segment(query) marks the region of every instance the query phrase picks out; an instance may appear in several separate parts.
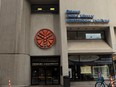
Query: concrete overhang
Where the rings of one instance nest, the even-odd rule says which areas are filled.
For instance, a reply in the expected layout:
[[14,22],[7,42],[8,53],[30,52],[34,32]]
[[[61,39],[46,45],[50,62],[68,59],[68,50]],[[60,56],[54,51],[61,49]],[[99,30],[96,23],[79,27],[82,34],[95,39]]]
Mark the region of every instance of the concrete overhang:
[[113,49],[103,40],[68,40],[68,53],[71,54],[75,53],[73,54],[78,53],[87,53],[92,54],[90,53],[97,54],[103,54],[101,53],[106,54],[112,54],[113,53]]
[[27,0],[32,4],[58,4],[59,2],[59,0]]

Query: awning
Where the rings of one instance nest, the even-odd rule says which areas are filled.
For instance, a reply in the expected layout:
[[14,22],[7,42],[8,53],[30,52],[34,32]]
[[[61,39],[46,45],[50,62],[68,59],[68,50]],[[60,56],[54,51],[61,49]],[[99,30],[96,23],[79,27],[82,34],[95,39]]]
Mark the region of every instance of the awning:
[[107,53],[105,54],[109,53],[113,53],[113,49],[103,40],[68,40],[68,53],[105,53],[103,54]]
[[68,59],[69,59],[69,63],[70,65],[77,64],[78,65],[79,64],[84,65],[82,64],[86,65],[84,64],[90,65],[103,64],[112,64],[112,59],[111,55],[70,55]]

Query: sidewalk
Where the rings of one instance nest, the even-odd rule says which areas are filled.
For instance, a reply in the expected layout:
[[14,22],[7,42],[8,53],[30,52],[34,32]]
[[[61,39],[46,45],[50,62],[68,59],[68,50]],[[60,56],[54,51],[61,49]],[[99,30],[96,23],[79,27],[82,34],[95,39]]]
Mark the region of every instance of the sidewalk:
[[[83,82],[72,82],[70,83],[70,87],[95,87],[95,83],[97,82],[94,81],[87,81]],[[29,86],[32,87],[64,87],[60,85],[39,85],[37,86]]]
[[95,87],[95,83],[97,82],[94,81],[87,81],[83,82],[72,82],[70,83],[70,87]]
[[[70,87],[95,87],[95,85],[96,81],[82,81],[84,82],[80,81],[82,82],[72,82],[70,83]],[[42,85],[32,86],[28,86],[14,85],[10,86],[13,87],[64,87],[61,85]],[[1,86],[0,84],[0,87],[8,87],[8,85],[5,85]],[[110,81],[106,81],[104,82],[108,84],[109,82]]]

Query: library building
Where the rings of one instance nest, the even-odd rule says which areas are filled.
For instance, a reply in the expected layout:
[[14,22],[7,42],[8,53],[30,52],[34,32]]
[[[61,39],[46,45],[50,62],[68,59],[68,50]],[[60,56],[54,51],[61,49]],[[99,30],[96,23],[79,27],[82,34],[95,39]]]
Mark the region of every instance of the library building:
[[89,0],[89,4],[87,0],[0,0],[0,87],[8,87],[9,82],[10,80],[11,84],[17,87],[26,87],[35,85],[39,87],[41,85],[66,85],[65,81],[70,83],[74,86],[78,85],[78,82],[84,83],[85,82],[94,82],[98,77],[98,73],[101,73],[105,80],[109,80],[109,76],[116,73],[116,9],[116,0],[109,1],[111,0]]

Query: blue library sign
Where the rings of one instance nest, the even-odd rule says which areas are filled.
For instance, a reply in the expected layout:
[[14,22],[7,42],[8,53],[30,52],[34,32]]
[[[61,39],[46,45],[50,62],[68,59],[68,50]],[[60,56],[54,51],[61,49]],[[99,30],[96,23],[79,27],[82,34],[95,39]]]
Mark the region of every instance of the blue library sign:
[[94,19],[94,15],[80,14],[80,10],[66,10],[66,22],[69,23],[104,23],[102,24],[107,23],[109,23],[109,20],[107,19]]

